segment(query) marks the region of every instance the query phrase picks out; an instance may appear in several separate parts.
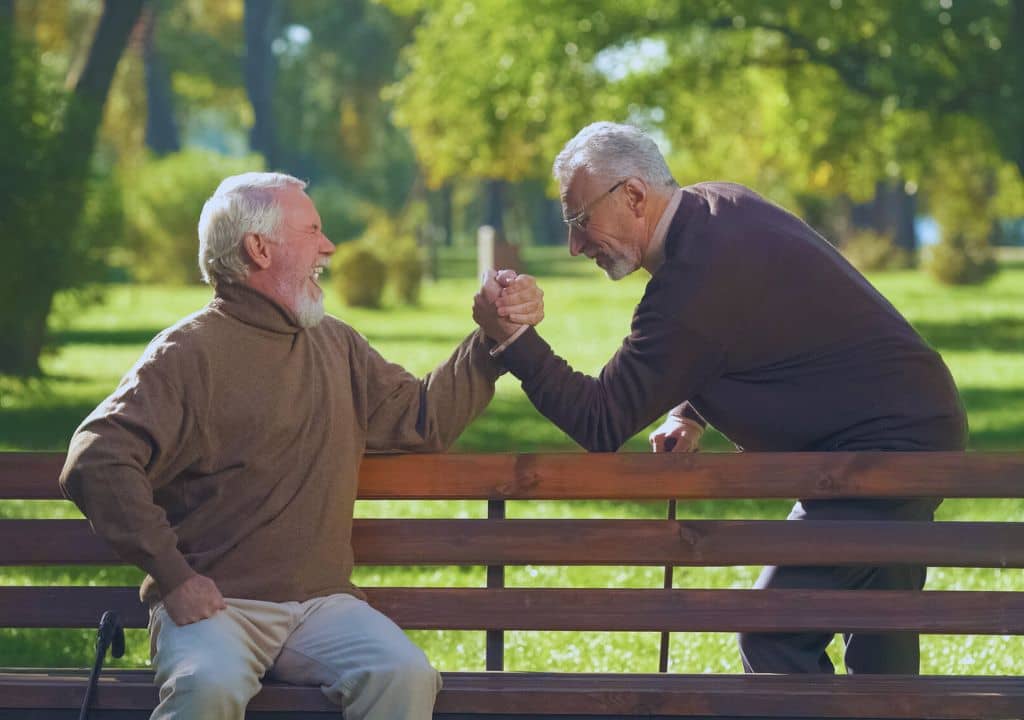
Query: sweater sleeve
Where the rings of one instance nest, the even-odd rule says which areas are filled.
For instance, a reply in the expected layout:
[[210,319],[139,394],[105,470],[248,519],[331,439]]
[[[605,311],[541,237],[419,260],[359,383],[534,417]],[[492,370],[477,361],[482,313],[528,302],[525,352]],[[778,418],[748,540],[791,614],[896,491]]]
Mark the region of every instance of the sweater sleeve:
[[532,328],[506,350],[502,358],[508,370],[521,380],[523,389],[537,409],[588,451],[616,451],[625,441],[666,412],[694,395],[708,382],[721,373],[726,353],[719,343],[678,318],[677,298],[665,284],[652,282],[634,315],[630,334],[596,378],[574,371]]
[[366,343],[367,415],[367,449],[372,450],[391,450],[421,452],[436,452],[448,449],[462,432],[484,409],[493,397],[495,382],[502,371],[499,365],[489,354],[490,343],[478,329],[472,333],[458,346],[450,357],[420,380],[398,365],[386,360]]
[[165,511],[154,502],[154,491],[174,477],[172,473],[160,472],[172,464],[180,465],[192,424],[180,393],[143,362],[124,378],[118,389],[87,418],[73,436],[59,482],[65,496],[74,501],[88,519],[94,531],[110,543],[121,558],[138,566],[153,577],[164,595],[195,574],[178,548],[178,539],[169,522]]

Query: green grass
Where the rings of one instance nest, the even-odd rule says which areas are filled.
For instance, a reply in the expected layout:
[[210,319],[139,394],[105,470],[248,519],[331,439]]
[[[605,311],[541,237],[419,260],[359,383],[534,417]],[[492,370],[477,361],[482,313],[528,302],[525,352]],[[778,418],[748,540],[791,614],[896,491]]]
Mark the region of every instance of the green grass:
[[[44,359],[45,377],[28,382],[0,376],[0,450],[63,450],[76,425],[115,385],[153,335],[182,316],[203,306],[210,296],[208,288],[108,287],[104,304],[78,308],[70,297],[60,299],[52,329],[54,348]],[[981,288],[942,288],[917,271],[873,276],[875,284],[942,353],[957,380],[969,412],[972,450],[1024,449],[1024,263],[1009,264],[993,282]],[[582,262],[568,273],[542,278],[548,315],[540,331],[577,369],[595,374],[628,333],[631,311],[644,289],[641,274],[613,284]],[[346,309],[328,292],[328,309],[360,330],[386,356],[420,375],[439,363],[473,327],[469,312],[475,280],[447,278],[425,287],[423,303],[417,308],[391,306],[377,311]],[[658,636],[652,633],[554,633],[508,632],[506,668],[513,669],[652,671],[657,668]],[[541,417],[522,394],[514,377],[500,380],[492,406],[462,436],[455,449],[465,452],[558,451],[578,449],[564,434]],[[923,671],[931,673],[1015,674],[1024,651],[1022,638],[929,636],[922,639]],[[88,665],[93,631],[0,630],[0,665]],[[509,585],[552,587],[660,587],[663,575],[658,568],[570,568],[526,567],[507,570]],[[725,633],[674,635],[671,650],[672,670],[680,672],[740,672],[734,637]],[[0,585],[59,584],[121,585],[138,583],[139,572],[130,568],[6,568],[0,571]],[[482,568],[362,568],[357,569],[356,581],[365,585],[483,586],[485,580]],[[595,503],[514,502],[508,508],[508,517],[662,517],[663,503]],[[412,632],[437,665],[446,670],[483,668],[483,632]],[[362,502],[356,508],[360,516],[417,517],[484,517],[483,502],[424,503]],[[1020,570],[931,569],[930,589],[1024,589]],[[1024,520],[1022,501],[948,500],[938,512],[941,520]],[[681,504],[683,517],[783,517],[788,503],[776,501],[707,502]],[[750,587],[758,568],[677,568],[675,587]],[[0,517],[77,517],[69,504],[53,502],[0,502]],[[145,665],[148,645],[143,631],[129,634],[129,654],[121,664]],[[626,451],[647,451],[646,430],[627,443]],[[712,435],[704,447],[724,451],[732,447],[722,436]]]

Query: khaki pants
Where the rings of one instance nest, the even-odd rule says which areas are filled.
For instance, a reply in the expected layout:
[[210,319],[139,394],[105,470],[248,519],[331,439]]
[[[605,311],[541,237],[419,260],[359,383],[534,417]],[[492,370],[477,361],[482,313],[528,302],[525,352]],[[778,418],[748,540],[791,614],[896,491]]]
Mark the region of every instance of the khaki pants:
[[302,602],[276,603],[226,598],[228,608],[201,622],[177,627],[160,603],[150,612],[151,651],[160,701],[150,720],[243,720],[248,701],[259,691],[261,677],[294,684],[319,686],[324,694],[343,709],[346,720],[429,720],[442,679],[423,654],[390,619],[351,595],[339,594]]

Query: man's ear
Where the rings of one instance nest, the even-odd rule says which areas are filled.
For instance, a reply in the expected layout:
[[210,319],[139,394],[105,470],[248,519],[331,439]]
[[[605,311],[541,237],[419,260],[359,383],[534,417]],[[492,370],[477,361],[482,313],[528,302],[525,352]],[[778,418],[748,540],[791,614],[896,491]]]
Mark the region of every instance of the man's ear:
[[271,263],[270,243],[263,235],[256,233],[246,233],[243,239],[243,245],[250,261],[260,269],[267,269]]
[[623,186],[623,191],[626,197],[628,205],[632,213],[637,217],[642,217],[646,209],[646,204],[648,189],[645,183],[637,178],[629,178]]

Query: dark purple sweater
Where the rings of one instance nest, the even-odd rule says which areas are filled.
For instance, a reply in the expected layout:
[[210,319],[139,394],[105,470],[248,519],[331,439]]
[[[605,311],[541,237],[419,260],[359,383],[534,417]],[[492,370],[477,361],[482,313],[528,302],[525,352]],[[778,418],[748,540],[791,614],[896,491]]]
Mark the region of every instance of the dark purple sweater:
[[651,279],[632,319],[631,333],[597,378],[574,372],[532,328],[505,351],[504,360],[538,410],[589,451],[612,451],[667,411],[686,401],[733,442],[750,451],[856,450],[861,449],[962,450],[966,439],[966,419],[953,379],[943,362],[890,303],[825,240],[801,220],[741,185],[705,182],[686,188],[666,240],[664,263]]

